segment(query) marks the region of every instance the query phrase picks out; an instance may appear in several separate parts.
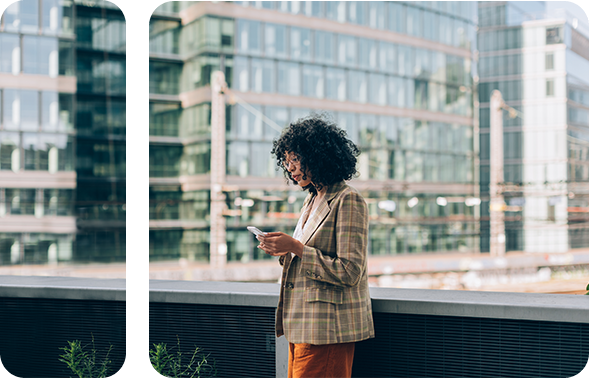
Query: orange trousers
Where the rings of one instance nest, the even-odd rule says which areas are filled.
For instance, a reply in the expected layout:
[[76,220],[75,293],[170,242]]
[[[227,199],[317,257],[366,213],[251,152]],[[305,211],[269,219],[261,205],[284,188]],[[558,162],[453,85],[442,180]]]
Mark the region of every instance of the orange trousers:
[[289,343],[288,378],[350,378],[352,374],[352,367],[355,347],[355,343],[348,343],[319,345],[305,344],[297,344]]

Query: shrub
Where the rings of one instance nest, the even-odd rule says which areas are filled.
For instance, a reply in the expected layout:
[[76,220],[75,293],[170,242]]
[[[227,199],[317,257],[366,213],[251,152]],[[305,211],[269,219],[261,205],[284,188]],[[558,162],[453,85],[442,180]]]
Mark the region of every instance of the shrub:
[[181,352],[179,338],[177,346],[169,349],[165,343],[153,344],[153,348],[150,351],[150,360],[152,365],[157,372],[165,377],[174,378],[207,378],[216,376],[216,368],[214,360],[209,360],[209,356],[202,353],[200,348],[196,347],[193,353],[187,356]]
[[69,341],[67,347],[59,348],[65,353],[59,356],[61,357],[59,361],[64,362],[77,377],[82,378],[103,378],[107,377],[110,362],[112,362],[109,358],[110,353],[113,348],[111,344],[101,362],[97,361],[97,351],[95,347],[93,334],[92,336],[92,348],[89,352],[84,349],[88,346],[83,346],[79,340]]

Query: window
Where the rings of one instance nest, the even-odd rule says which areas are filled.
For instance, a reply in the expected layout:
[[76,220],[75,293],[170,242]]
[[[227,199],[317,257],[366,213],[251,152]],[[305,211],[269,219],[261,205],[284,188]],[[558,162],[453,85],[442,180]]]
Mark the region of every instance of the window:
[[359,65],[361,68],[374,69],[377,67],[377,43],[373,40],[361,39],[359,41]]
[[554,80],[552,79],[547,79],[546,82],[546,95],[547,97],[551,97],[554,96]]
[[545,58],[545,69],[548,70],[553,70],[554,68],[554,53],[546,53]]
[[387,92],[387,84],[385,75],[378,74],[374,74],[370,73],[369,76],[370,85],[369,98],[369,102],[374,104],[383,105],[387,105],[387,100],[386,96]]
[[298,63],[287,62],[279,61],[278,64],[278,89],[277,87],[279,93],[297,96],[301,94],[301,87],[300,68]]
[[291,38],[290,42],[291,48],[291,59],[310,61],[311,59],[312,46],[311,45],[311,32],[309,29],[295,28],[294,26],[291,30]]
[[310,65],[303,65],[303,95],[305,96],[319,98],[324,98],[324,75],[322,66]]
[[326,71],[326,98],[331,99],[342,101],[346,101],[346,79],[345,72],[343,69],[331,68]]
[[348,10],[349,22],[361,25],[366,25],[365,14],[365,9],[366,3],[362,1],[351,1],[347,3],[349,6]]
[[345,66],[356,66],[357,46],[357,41],[355,37],[343,35],[340,35],[338,39],[338,64]]
[[0,72],[18,74],[20,71],[20,40],[18,35],[8,34],[4,33],[0,33]]
[[252,91],[257,92],[263,92],[270,93],[274,92],[275,72],[275,68],[274,61],[266,59],[260,59],[252,58],[251,63],[251,87]]
[[261,53],[260,32],[260,23],[255,21],[238,20],[238,29],[237,34],[238,42],[238,51],[250,53],[257,54]]
[[286,48],[287,44],[286,39],[286,28],[284,25],[270,24],[265,24],[265,53],[267,57],[287,57],[287,52]]
[[558,26],[560,27],[550,27],[546,28],[546,45],[562,43],[563,41],[562,37],[563,37],[562,27]]
[[315,62],[320,63],[326,63],[331,64],[335,63],[335,53],[334,34],[329,32],[315,31]]
[[29,74],[35,74],[48,75],[51,77],[57,77],[58,73],[58,38],[48,38],[32,36],[23,36],[23,72]]
[[348,74],[348,100],[355,102],[366,103],[367,99],[367,76],[365,72],[361,71],[356,71],[350,70]]
[[337,21],[343,23],[346,21],[346,1],[324,1],[325,6],[326,18],[332,20]]

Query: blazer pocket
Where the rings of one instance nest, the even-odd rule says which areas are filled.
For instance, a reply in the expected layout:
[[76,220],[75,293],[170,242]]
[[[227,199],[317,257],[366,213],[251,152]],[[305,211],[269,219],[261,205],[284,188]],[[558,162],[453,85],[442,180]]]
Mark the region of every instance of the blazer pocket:
[[304,296],[306,302],[325,302],[335,304],[343,304],[343,290],[340,290],[322,287],[312,287],[306,289]]

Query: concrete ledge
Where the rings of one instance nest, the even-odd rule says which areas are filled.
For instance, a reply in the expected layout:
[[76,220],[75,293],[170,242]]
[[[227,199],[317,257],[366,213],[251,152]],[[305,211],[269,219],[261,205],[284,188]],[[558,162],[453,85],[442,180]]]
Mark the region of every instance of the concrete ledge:
[[[370,288],[374,312],[490,318],[582,323],[589,324],[589,296],[544,294],[483,292],[435,290]],[[243,306],[274,307],[278,304],[279,284],[265,283],[212,282],[150,280],[150,302],[206,304]],[[31,276],[0,276],[0,297],[44,298],[92,300],[125,301],[125,279],[107,279]]]

